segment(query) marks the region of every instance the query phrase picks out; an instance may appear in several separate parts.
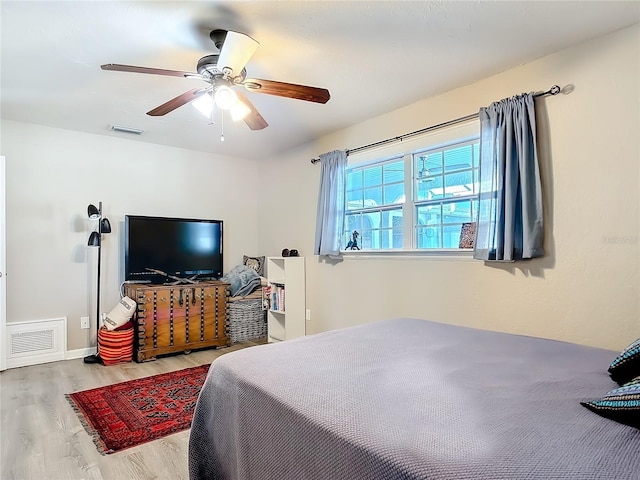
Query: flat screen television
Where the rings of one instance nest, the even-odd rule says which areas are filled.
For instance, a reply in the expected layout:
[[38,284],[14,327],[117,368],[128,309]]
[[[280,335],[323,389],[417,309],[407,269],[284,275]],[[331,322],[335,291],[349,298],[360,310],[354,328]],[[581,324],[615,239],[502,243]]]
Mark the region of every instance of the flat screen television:
[[157,270],[175,277],[197,279],[216,279],[222,277],[223,261],[223,222],[219,220],[196,219],[125,215],[125,281],[143,281],[155,283],[167,283],[175,280],[150,270]]

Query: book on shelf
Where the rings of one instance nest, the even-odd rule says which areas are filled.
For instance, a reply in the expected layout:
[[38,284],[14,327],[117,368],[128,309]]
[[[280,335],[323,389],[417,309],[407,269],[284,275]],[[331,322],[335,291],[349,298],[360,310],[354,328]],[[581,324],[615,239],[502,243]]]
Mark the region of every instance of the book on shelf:
[[265,310],[269,310],[271,305],[271,285],[267,285],[262,287],[262,309]]
[[279,286],[276,291],[277,297],[277,303],[278,307],[277,310],[283,312],[285,311],[285,299],[284,295],[285,291],[284,287]]
[[286,303],[285,302],[285,290],[284,286],[272,284],[269,293],[269,306],[270,310],[280,312],[284,312]]
[[284,285],[270,283],[262,288],[262,308],[265,310],[269,310],[279,312],[285,312],[285,289]]

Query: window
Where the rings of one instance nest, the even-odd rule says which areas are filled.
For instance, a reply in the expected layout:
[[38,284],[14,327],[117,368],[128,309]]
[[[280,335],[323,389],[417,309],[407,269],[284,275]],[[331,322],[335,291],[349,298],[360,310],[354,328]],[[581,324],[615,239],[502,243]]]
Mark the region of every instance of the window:
[[479,138],[466,139],[454,141],[436,146],[418,149],[413,152],[348,167],[346,174],[346,209],[343,233],[344,249],[352,238],[354,230],[358,232],[357,244],[360,249],[401,251],[412,250],[427,252],[440,250],[459,249],[460,234],[464,223],[475,222],[478,204]]
[[402,220],[405,185],[405,160],[396,158],[365,167],[351,168],[346,171],[346,206],[344,238],[346,246],[355,230],[359,233],[358,244],[361,249],[390,249],[403,247],[402,226]]

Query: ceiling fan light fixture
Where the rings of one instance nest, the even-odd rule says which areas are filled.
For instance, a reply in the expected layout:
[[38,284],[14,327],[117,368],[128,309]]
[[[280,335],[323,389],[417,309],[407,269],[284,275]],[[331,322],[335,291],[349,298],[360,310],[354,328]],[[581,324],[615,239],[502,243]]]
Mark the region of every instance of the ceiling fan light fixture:
[[202,95],[192,102],[191,103],[196,109],[206,117],[210,118],[214,103],[211,94],[207,92],[207,94]]
[[231,109],[234,104],[238,103],[238,99],[236,93],[229,87],[225,85],[222,85],[216,88],[214,99],[217,106],[223,110],[227,110]]
[[242,120],[251,112],[250,108],[238,99],[236,99],[236,102],[231,106],[229,110],[233,121],[238,121]]
[[[159,75],[201,80],[209,85],[205,88],[194,88],[145,113],[153,117],[163,116],[190,102],[214,124],[215,103],[223,110],[228,110],[234,120],[242,119],[251,130],[260,130],[266,128],[268,124],[249,99],[240,92],[238,87],[242,86],[249,91],[263,94],[324,104],[331,98],[328,89],[255,78],[248,78],[245,66],[260,44],[246,34],[227,30],[217,29],[210,32],[210,36],[220,53],[207,55],[199,59],[196,69],[197,73],[183,71],[118,64],[106,64],[100,67],[105,70]],[[123,129],[111,127],[116,131],[123,131],[128,133],[143,134],[142,130],[129,128]],[[220,121],[224,118],[221,110]],[[237,88],[233,92],[230,87]]]

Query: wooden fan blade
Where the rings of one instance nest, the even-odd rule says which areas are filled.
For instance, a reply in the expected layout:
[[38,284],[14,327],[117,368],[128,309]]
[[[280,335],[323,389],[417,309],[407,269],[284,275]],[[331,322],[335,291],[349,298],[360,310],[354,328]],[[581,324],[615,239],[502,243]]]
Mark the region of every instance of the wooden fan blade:
[[197,89],[193,89],[180,95],[146,113],[147,115],[154,116],[162,116],[182,106],[195,100],[201,95],[206,93],[208,89]]
[[101,65],[101,69],[105,70],[126,72],[151,74],[169,76],[182,77],[180,78],[200,76],[196,73],[154,68],[135,66],[115,64],[107,64]]
[[251,130],[260,130],[265,128],[269,125],[250,101],[241,93],[241,92],[235,91],[239,101],[241,102],[250,109],[250,113],[245,116],[243,120]]
[[330,99],[330,95],[327,89],[281,82],[261,79],[255,79],[246,79],[243,84],[247,90],[258,93],[262,93],[320,103],[324,104]]

